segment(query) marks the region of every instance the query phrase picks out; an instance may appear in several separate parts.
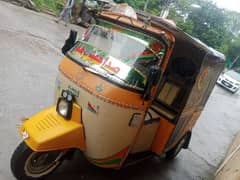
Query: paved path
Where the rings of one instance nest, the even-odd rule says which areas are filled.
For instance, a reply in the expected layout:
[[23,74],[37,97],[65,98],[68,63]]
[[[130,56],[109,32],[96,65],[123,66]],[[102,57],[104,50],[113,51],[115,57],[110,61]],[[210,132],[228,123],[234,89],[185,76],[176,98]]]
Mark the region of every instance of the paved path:
[[[53,100],[54,85],[57,72],[57,68],[62,56],[59,50],[68,34],[70,27],[65,27],[61,24],[56,24],[53,17],[44,14],[38,13],[0,1],[0,96],[1,100],[0,107],[0,140],[1,144],[0,153],[0,180],[13,180],[14,178],[10,171],[9,164],[11,155],[18,143],[21,141],[17,133],[17,124],[20,124],[21,117],[27,117],[51,105]],[[104,170],[94,167],[80,157],[82,156],[77,153],[73,161],[67,161],[53,174],[47,178],[48,180],[83,179],[91,180],[98,179],[121,179],[176,180],[187,180],[210,179],[224,156],[228,146],[233,138],[235,133],[240,129],[240,124],[239,120],[240,114],[240,98],[239,94],[233,95],[216,86],[203,113],[194,129],[192,140],[189,150],[183,150],[176,160],[168,162],[160,158],[155,158],[120,171]],[[71,26],[71,28],[77,28],[82,33],[82,28]]]

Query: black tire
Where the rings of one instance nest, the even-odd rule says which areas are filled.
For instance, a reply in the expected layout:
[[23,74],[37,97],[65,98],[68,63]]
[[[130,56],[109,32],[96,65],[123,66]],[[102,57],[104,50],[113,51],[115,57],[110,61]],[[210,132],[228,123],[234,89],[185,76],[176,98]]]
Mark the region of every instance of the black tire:
[[184,146],[185,146],[187,139],[187,135],[185,135],[174,147],[165,153],[165,157],[167,160],[171,160],[175,158],[179,153]]
[[[14,176],[19,180],[38,180],[54,171],[61,163],[63,159],[62,157],[64,153],[63,152],[63,151],[40,152],[35,152],[30,149],[25,143],[26,142],[22,142],[16,149],[13,154],[11,160],[11,170]],[[50,164],[42,164],[46,162]],[[37,164],[40,163],[40,165]]]

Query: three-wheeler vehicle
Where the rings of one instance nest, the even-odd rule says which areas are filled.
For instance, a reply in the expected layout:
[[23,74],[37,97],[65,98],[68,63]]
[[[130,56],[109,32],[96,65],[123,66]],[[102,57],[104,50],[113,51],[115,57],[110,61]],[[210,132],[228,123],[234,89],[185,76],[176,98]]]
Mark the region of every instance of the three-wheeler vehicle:
[[39,179],[54,171],[65,158],[69,158],[74,151],[80,150],[91,163],[102,168],[108,168],[119,169],[150,155],[164,155],[168,159],[174,158],[182,148],[187,148],[190,141],[192,129],[202,111],[219,75],[224,67],[224,55],[208,47],[196,39],[186,34],[172,24],[162,19],[151,16],[144,17],[140,15],[137,19],[121,14],[103,10],[96,19],[96,24],[89,27],[80,39],[75,30],[71,32],[62,49],[65,56],[60,65],[55,87],[55,101],[52,107],[46,109],[29,118],[25,119],[18,130],[23,141],[16,149],[11,158],[11,171],[17,179]]

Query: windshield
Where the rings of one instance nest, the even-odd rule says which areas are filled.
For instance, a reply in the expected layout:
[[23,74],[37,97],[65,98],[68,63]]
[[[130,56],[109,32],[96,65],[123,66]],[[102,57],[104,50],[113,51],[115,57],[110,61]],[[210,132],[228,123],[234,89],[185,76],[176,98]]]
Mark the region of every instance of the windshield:
[[84,35],[83,41],[78,41],[74,47],[68,54],[73,59],[90,68],[100,75],[101,75],[120,84],[140,91],[144,90],[146,83],[149,67],[153,65],[160,65],[162,59],[164,55],[165,51],[164,45],[159,41],[141,34],[134,32],[135,36],[132,36],[133,32],[129,33],[118,30],[109,29],[98,26],[93,26],[88,29]]
[[236,80],[240,82],[240,74],[232,70],[231,71],[227,71],[225,74]]

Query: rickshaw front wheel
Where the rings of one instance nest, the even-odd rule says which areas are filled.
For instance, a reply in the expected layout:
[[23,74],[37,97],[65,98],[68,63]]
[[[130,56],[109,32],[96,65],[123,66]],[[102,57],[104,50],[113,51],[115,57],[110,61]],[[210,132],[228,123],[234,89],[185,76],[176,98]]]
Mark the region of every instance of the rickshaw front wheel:
[[62,156],[66,155],[64,151],[59,151],[39,152],[35,152],[30,149],[25,143],[26,142],[22,142],[16,149],[12,156],[11,161],[11,169],[14,176],[18,179],[25,179],[34,180],[39,179],[49,174],[55,170],[61,163],[63,160]]

